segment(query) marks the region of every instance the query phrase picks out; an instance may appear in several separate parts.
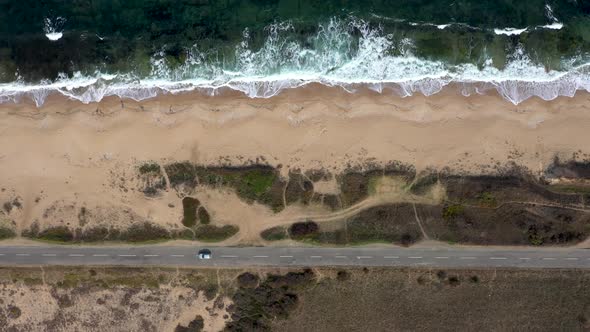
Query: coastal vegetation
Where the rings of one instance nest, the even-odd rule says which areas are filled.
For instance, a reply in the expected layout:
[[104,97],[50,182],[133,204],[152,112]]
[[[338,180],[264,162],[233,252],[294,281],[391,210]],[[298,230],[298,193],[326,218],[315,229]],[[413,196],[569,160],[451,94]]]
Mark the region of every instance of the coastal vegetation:
[[287,230],[285,227],[281,226],[276,226],[265,230],[261,232],[261,238],[267,241],[274,241],[283,240],[287,238],[288,238]]
[[197,222],[197,211],[199,207],[200,203],[197,199],[190,197],[185,197],[182,199],[183,211],[183,215],[182,224],[187,227],[194,227]]
[[171,186],[178,190],[190,190],[198,185],[202,185],[212,187],[227,187],[233,189],[240,198],[249,203],[257,202],[268,206],[272,209],[277,212],[284,208],[283,199],[283,188],[286,184],[281,179],[277,170],[269,166],[260,165],[239,167],[205,167],[192,164],[188,162],[179,162],[166,165],[165,169],[170,181]]
[[140,165],[138,169],[138,176],[140,189],[145,195],[149,197],[153,197],[157,196],[160,192],[166,188],[166,182],[164,177],[161,171],[160,165],[154,162],[147,162]]
[[[325,170],[307,171],[291,170],[285,178],[281,177],[279,168],[266,165],[230,166],[207,167],[187,162],[167,163],[163,168],[152,162],[141,164],[137,169],[140,191],[146,183],[166,183],[167,176],[171,187],[182,200],[182,216],[174,227],[157,224],[133,215],[129,226],[119,227],[96,224],[96,212],[84,205],[77,208],[78,227],[65,224],[56,224],[40,227],[40,223],[35,223],[21,232],[23,237],[58,243],[92,243],[109,241],[139,243],[180,239],[208,242],[225,241],[240,232],[238,226],[217,223],[209,207],[204,206],[196,196],[206,194],[208,189],[227,190],[248,204],[261,204],[278,214],[286,207],[297,204],[299,209],[323,209],[324,213],[314,217],[294,217],[292,222],[277,224],[261,231],[260,238],[267,241],[289,240],[302,241],[314,244],[357,245],[375,242],[409,246],[426,238],[451,243],[487,245],[571,245],[585,240],[590,233],[590,196],[587,191],[586,164],[582,162],[563,162],[556,160],[541,177],[534,176],[525,169],[512,167],[498,170],[496,175],[464,175],[428,170],[417,174],[412,166],[394,162],[384,166],[371,164],[351,168],[339,174],[331,174]],[[11,214],[20,213],[22,203],[16,198],[8,201],[2,213],[7,221],[3,238],[17,236],[9,222]],[[334,188],[327,191],[316,192],[317,181],[333,181]],[[146,176],[157,180],[152,182]]]
[[216,226],[212,225],[201,225],[195,229],[195,233],[194,238],[199,241],[206,242],[217,242],[225,240],[229,238],[238,233],[239,229],[237,226],[231,225]]
[[[390,176],[402,176],[401,188],[396,195],[398,202],[386,203],[361,209],[357,212],[342,217],[320,222],[312,220],[292,223],[286,233],[279,226],[265,230],[260,235],[266,240],[281,240],[287,237],[293,240],[322,244],[341,245],[356,245],[375,242],[393,243],[399,245],[409,245],[426,238],[452,243],[487,245],[570,245],[585,240],[590,234],[590,205],[585,182],[590,173],[585,174],[586,164],[568,162],[548,167],[546,178],[536,179],[522,169],[509,169],[497,175],[483,176],[462,176],[429,171],[426,175],[422,174],[416,179],[410,179],[411,172],[389,172]],[[348,204],[361,201],[374,194],[377,183],[374,179],[380,178],[385,171],[372,169],[364,172],[356,171],[339,176],[343,183],[341,199]],[[566,185],[550,185],[545,179],[556,176],[556,171],[559,176],[565,174],[571,177]],[[434,186],[442,186],[445,193],[439,202],[428,200]]]
[[222,241],[236,234],[239,229],[237,226],[229,225],[215,226],[217,225],[197,225],[191,228],[176,230],[169,230],[159,225],[149,222],[141,222],[133,224],[127,228],[123,229],[112,227],[104,227],[100,226],[91,228],[72,230],[65,226],[55,226],[40,230],[38,224],[33,224],[30,228],[23,231],[22,236],[31,239],[61,244],[99,243],[112,242],[147,243],[166,241],[177,239],[194,240],[206,242],[215,242]]
[[[216,269],[46,266],[42,269],[35,267],[5,267],[0,268],[0,297],[5,300],[0,312],[0,323],[9,330],[20,331],[44,329],[60,330],[65,326],[81,329],[88,325],[107,329],[115,324],[127,330],[155,331],[164,320],[171,323],[170,329],[180,331],[215,326],[216,330],[241,331],[257,330],[268,331],[331,330],[359,330],[416,329],[437,330],[444,329],[481,330],[490,325],[538,330],[549,329],[584,330],[589,326],[590,312],[585,304],[590,294],[587,284],[588,272],[583,270],[479,269],[384,268],[378,267],[340,268],[318,267],[313,269],[297,268]],[[466,316],[478,315],[483,309],[487,314],[482,319],[466,320]],[[196,315],[195,308],[208,307]],[[100,314],[84,315],[89,310]],[[128,319],[136,314],[143,319]],[[47,309],[39,312],[38,304]]]

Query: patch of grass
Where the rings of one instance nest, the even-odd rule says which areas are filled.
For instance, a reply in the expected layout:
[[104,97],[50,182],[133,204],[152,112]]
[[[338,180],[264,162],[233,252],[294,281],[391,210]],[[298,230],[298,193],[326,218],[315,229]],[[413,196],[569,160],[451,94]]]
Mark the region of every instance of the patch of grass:
[[26,277],[22,279],[24,285],[29,286],[41,285],[43,284],[43,280],[41,278],[35,277]]
[[556,192],[570,193],[577,194],[590,194],[590,186],[586,186],[580,185],[579,186],[573,185],[550,185],[549,189]]
[[176,238],[184,240],[194,240],[194,230],[190,229],[183,229],[175,235],[175,239]]
[[373,195],[377,193],[377,187],[379,184],[379,182],[382,177],[380,176],[371,176],[368,181],[368,193],[369,195]]
[[278,176],[273,172],[254,169],[246,172],[241,177],[238,188],[237,187],[238,192],[242,192],[246,196],[250,196],[259,197],[266,192],[267,192],[274,182]]
[[254,168],[236,169],[226,169],[222,170],[221,176],[223,184],[235,189],[238,196],[246,202],[257,202],[269,206],[273,211],[278,212],[284,208],[282,195],[284,183],[280,179],[276,170],[272,168],[259,166]]
[[245,201],[251,203],[255,201],[270,206],[275,212],[284,209],[282,196],[284,183],[280,178],[277,170],[269,166],[262,165],[243,167],[204,167],[195,165],[187,162],[169,164],[165,166],[171,185],[176,188],[181,185],[192,187],[197,186],[197,179],[199,184],[211,186],[225,186],[234,189],[239,197]]
[[41,240],[47,241],[58,242],[72,242],[74,239],[74,235],[67,226],[57,226],[55,227],[51,227],[44,230],[37,234],[37,238]]
[[453,204],[447,206],[443,208],[443,215],[442,213],[443,219],[444,219],[448,221],[458,217],[459,216],[463,214],[464,210],[464,206],[463,206],[459,204]]
[[200,204],[199,200],[191,197],[184,197],[182,201],[183,209],[183,215],[182,224],[187,227],[195,227],[197,220],[197,210]]
[[270,241],[274,241],[283,240],[287,238],[288,238],[286,228],[282,226],[277,226],[265,230],[261,232],[261,237],[265,240]]
[[212,225],[201,225],[196,228],[195,233],[195,239],[200,241],[207,242],[217,242],[225,240],[231,237],[236,234],[239,230],[238,226],[230,225],[225,225],[220,227]]
[[71,288],[76,287],[82,282],[84,278],[81,274],[74,272],[69,272],[65,274],[64,274],[63,278],[59,283],[58,281],[58,286],[65,288]]
[[539,246],[543,244],[543,238],[540,236],[538,234],[529,232],[528,239],[530,244],[534,246]]
[[109,283],[113,283],[117,285],[122,286],[133,288],[150,288],[155,289],[159,288],[160,284],[160,280],[159,280],[158,276],[152,275],[145,275],[127,274],[129,275],[121,276],[109,280]]
[[131,226],[120,235],[120,240],[125,241],[133,242],[137,242],[158,241],[167,240],[171,239],[171,236],[167,229],[149,222],[144,222],[142,223],[136,223]]
[[478,200],[480,206],[485,207],[494,207],[498,204],[496,198],[493,193],[488,192],[484,192],[477,196],[477,200]]
[[[274,182],[278,179],[278,175],[275,169],[265,166],[256,166],[240,168],[223,167],[206,168],[193,166],[195,174],[197,175],[201,183],[211,185],[222,185],[235,188],[239,196],[249,199],[253,201],[258,199],[268,192]],[[188,169],[188,166],[183,166],[183,169]]]

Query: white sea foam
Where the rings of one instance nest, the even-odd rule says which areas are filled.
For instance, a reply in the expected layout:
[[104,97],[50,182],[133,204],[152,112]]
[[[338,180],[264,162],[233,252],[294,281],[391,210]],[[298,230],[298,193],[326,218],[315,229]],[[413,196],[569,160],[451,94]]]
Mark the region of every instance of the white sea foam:
[[545,7],[546,13],[547,18],[553,23],[541,26],[541,28],[558,30],[563,28],[563,24],[559,22],[557,18],[556,18],[550,5],[546,3]]
[[558,22],[557,18],[555,17],[551,6],[547,3],[545,6],[545,12],[548,19],[554,22]]
[[494,29],[494,33],[498,35],[505,35],[510,36],[515,35],[519,35],[524,32],[527,31],[527,28],[520,29],[512,28],[506,28],[504,29]]
[[269,98],[286,89],[296,88],[312,83],[340,87],[350,92],[365,88],[384,93],[393,93],[403,97],[419,93],[429,96],[439,92],[450,84],[458,86],[464,95],[483,93],[489,90],[495,90],[514,105],[534,96],[547,100],[563,96],[572,96],[579,90],[590,91],[590,64],[582,59],[564,61],[561,71],[549,70],[533,62],[521,48],[517,48],[502,69],[496,68],[490,58],[479,66],[470,63],[452,65],[415,56],[415,46],[410,38],[397,39],[378,28],[372,28],[363,21],[346,21],[333,20],[320,26],[316,35],[302,43],[289,37],[293,27],[288,23],[273,24],[267,28],[268,37],[259,49],[250,48],[250,33],[245,29],[242,42],[235,48],[235,61],[229,66],[224,60],[214,61],[196,45],[188,51],[185,63],[175,67],[168,63],[162,51],[151,58],[151,74],[141,77],[131,73],[126,74],[97,72],[88,74],[76,73],[70,77],[63,75],[51,83],[46,81],[35,84],[26,84],[21,80],[0,85],[0,102],[17,101],[24,97],[30,98],[40,107],[50,93],[57,93],[84,103],[96,102],[108,96],[116,96],[138,100],[151,98],[164,93],[178,93],[193,91],[214,95],[225,89],[237,90],[253,98]]
[[427,22],[418,22],[406,21],[402,19],[392,18],[377,15],[373,14],[372,16],[381,19],[402,23],[404,22],[413,27],[419,26],[428,27],[433,27],[442,30],[452,27],[458,27],[473,30],[478,30],[491,31],[497,35],[505,35],[510,36],[515,35],[519,35],[525,32],[537,29],[550,29],[557,30],[562,29],[564,25],[557,20],[551,10],[547,16],[553,22],[548,24],[521,28],[508,27],[502,28],[491,28],[491,29],[472,26],[468,24],[460,22],[450,22],[442,24],[438,24]]
[[63,33],[59,32],[55,32],[51,33],[47,33],[46,36],[49,40],[54,41],[56,41],[62,38],[63,37]]
[[44,20],[44,28],[43,28],[45,35],[48,39],[52,41],[56,41],[62,38],[63,34],[62,30],[65,23],[66,19],[62,17],[58,17],[54,19],[46,18]]
[[558,22],[555,22],[547,25],[539,26],[542,28],[548,29],[559,30],[563,28],[563,24]]

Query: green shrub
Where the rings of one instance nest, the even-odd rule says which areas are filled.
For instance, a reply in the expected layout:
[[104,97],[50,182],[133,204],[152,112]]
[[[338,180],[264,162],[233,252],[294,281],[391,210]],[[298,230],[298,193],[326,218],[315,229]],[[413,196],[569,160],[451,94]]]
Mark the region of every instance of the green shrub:
[[193,321],[189,322],[188,326],[179,325],[175,328],[174,332],[195,332],[202,331],[204,326],[204,322],[203,318],[199,315],[197,315]]
[[458,204],[455,204],[447,206],[443,209],[443,218],[448,221],[449,220],[453,219],[459,216],[464,213],[464,208],[462,205]]
[[237,168],[226,167],[214,168],[196,167],[197,175],[201,183],[214,186],[220,185],[230,187],[235,189],[238,196],[248,202],[252,202],[256,201],[263,204],[269,205],[274,209],[277,201],[279,197],[282,205],[282,190],[276,193],[272,191],[273,187],[280,182],[276,169],[266,166],[251,166],[253,167]]
[[22,313],[21,309],[19,307],[11,305],[8,306],[7,316],[12,319],[16,319],[20,317]]
[[184,229],[178,232],[177,231],[175,238],[186,240],[194,240],[194,231],[191,229]]
[[237,278],[238,286],[242,288],[255,288],[259,283],[259,278],[257,275],[247,272],[240,274]]
[[166,165],[165,167],[171,186],[176,187],[180,185],[186,185],[190,187],[195,187],[198,183],[202,185],[215,186],[225,186],[234,189],[239,197],[245,201],[250,203],[255,201],[269,206],[275,211],[280,211],[283,207],[283,187],[285,183],[280,180],[277,170],[269,166],[261,165],[245,167],[208,167],[198,166],[188,162],[181,162]]
[[136,223],[131,226],[125,231],[121,233],[120,238],[122,241],[137,242],[154,241],[159,240],[170,239],[170,233],[166,229],[162,227],[149,222],[144,222],[142,223]]
[[234,235],[239,231],[239,227],[232,225],[225,225],[220,227],[212,225],[202,225],[197,227],[195,231],[195,239],[200,241],[207,242],[215,242],[222,241],[229,238]]
[[345,270],[341,270],[337,272],[337,277],[336,277],[338,281],[346,281],[350,279],[351,277],[350,273]]
[[407,232],[402,234],[400,240],[400,244],[403,246],[409,246],[419,240],[419,237]]
[[13,203],[8,201],[3,204],[3,208],[6,213],[10,213],[12,209],[13,205],[11,204]]
[[265,230],[261,232],[261,236],[264,240],[271,241],[275,241],[282,240],[287,238],[287,231],[285,227],[281,226],[277,226]]
[[498,204],[495,197],[492,193],[488,192],[484,192],[480,194],[477,198],[481,206],[488,207],[494,207]]
[[171,186],[178,186],[184,184],[193,187],[196,185],[196,179],[197,171],[196,167],[192,164],[187,161],[185,162],[179,162],[170,164],[165,166],[165,170],[168,176]]
[[454,286],[458,286],[460,283],[461,282],[458,276],[450,276],[448,279],[448,281],[449,285]]
[[246,189],[254,194],[258,196],[267,191],[273,183],[276,178],[276,174],[272,171],[256,170],[252,170],[243,175],[241,181],[241,185]]
[[71,242],[74,238],[74,234],[70,231],[68,227],[64,226],[58,226],[54,227],[50,227],[40,232],[37,236],[38,239],[49,241],[64,242]]
[[160,165],[154,162],[148,162],[143,164],[139,167],[139,170],[140,174],[157,173],[159,174],[160,172]]
[[530,244],[535,246],[539,246],[543,244],[543,240],[542,237],[537,234],[533,233],[531,233],[530,235],[529,233],[528,239]]
[[12,238],[16,236],[16,234],[14,230],[10,228],[6,227],[0,227],[0,240]]

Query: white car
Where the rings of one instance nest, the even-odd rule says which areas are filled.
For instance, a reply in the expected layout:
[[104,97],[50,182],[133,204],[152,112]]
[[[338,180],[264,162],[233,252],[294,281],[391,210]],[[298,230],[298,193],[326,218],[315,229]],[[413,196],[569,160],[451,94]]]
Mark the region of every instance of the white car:
[[200,259],[211,259],[212,257],[212,255],[211,250],[207,249],[202,249],[198,251],[197,256]]

